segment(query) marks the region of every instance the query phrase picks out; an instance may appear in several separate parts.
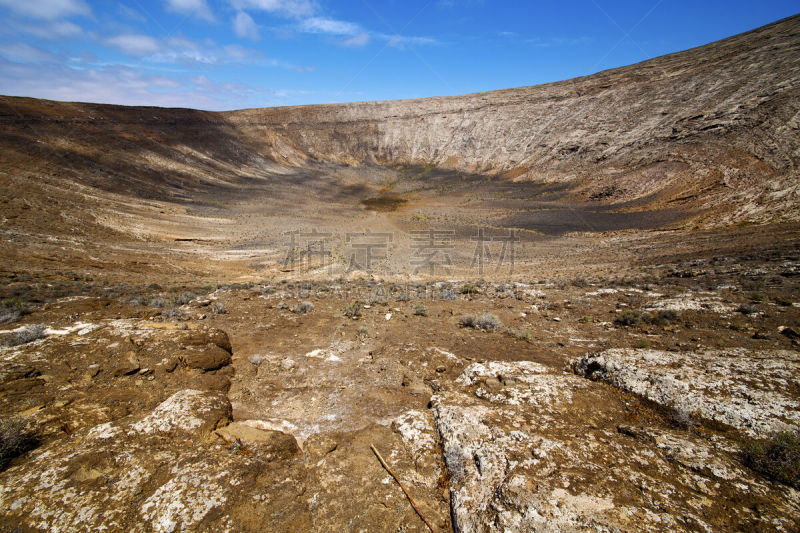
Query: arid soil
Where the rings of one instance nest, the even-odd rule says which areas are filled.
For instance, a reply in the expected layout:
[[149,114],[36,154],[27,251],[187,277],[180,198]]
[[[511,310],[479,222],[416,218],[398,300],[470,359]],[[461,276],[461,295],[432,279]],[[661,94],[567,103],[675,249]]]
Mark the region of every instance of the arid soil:
[[794,17],[712,45],[579,79],[542,86],[449,98],[212,113],[179,109],[133,108],[0,97],[0,416],[22,443],[0,459],[0,531],[428,531],[428,527],[370,447],[374,445],[435,531],[797,531],[800,527],[800,493],[790,465],[779,471],[755,464],[754,446],[800,431],[800,228],[798,202],[800,143],[800,18]]

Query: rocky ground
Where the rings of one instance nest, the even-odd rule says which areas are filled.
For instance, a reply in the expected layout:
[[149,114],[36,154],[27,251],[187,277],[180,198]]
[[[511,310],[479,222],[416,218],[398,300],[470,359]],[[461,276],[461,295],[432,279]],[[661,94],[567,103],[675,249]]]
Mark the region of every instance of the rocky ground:
[[[742,443],[800,427],[798,256],[786,251],[767,260],[725,257],[649,267],[636,278],[562,282],[539,279],[507,284],[464,282],[395,283],[364,279],[234,284],[213,287],[105,286],[112,295],[47,297],[45,285],[39,303],[30,303],[21,320],[0,331],[6,344],[15,344],[32,323],[46,325],[35,340],[1,349],[0,409],[3,416],[21,418],[39,439],[1,473],[2,526],[27,530],[249,530],[336,531],[420,531],[428,529],[369,447],[374,444],[437,531],[538,530],[797,530],[800,503],[797,490],[745,465]],[[465,315],[495,314],[500,324],[485,322],[487,330],[466,326]],[[5,289],[34,291],[37,284],[15,283]]]

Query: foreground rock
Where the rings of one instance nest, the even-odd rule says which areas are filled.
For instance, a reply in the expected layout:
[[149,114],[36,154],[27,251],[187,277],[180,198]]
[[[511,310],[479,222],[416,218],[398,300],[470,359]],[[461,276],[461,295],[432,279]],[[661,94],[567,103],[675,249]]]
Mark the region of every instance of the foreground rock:
[[271,456],[267,462],[255,451],[233,453],[225,443],[210,434],[213,429],[228,422],[230,403],[219,393],[183,390],[170,397],[148,416],[133,423],[105,423],[34,451],[25,464],[7,469],[0,487],[0,505],[4,510],[0,525],[47,531],[149,531],[166,532],[192,530],[235,531],[260,531],[267,522],[277,530],[308,530],[311,522],[306,503],[298,496],[304,492],[305,473],[299,451]]
[[766,436],[770,433],[800,428],[800,397],[796,385],[800,376],[800,353],[782,350],[753,352],[741,349],[719,350],[704,352],[670,352],[653,350],[614,349],[584,356],[574,363],[575,372],[588,378],[602,380],[690,417],[707,419],[731,426],[751,436]]
[[467,368],[452,389],[435,394],[432,403],[451,483],[451,506],[457,532],[480,532],[494,530],[533,531],[588,530],[637,531],[743,529],[764,528],[790,531],[799,526],[800,499],[794,490],[762,480],[739,464],[729,445],[666,427],[631,429],[624,425],[627,403],[605,386],[531,362],[473,364]]

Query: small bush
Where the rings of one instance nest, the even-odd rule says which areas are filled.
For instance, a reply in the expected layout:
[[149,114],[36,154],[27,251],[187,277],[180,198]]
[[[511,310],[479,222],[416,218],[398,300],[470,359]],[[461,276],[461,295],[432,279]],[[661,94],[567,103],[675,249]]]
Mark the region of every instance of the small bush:
[[292,312],[299,314],[305,314],[310,312],[314,310],[314,304],[309,301],[302,301],[296,305],[292,308]]
[[5,469],[9,462],[16,457],[35,447],[38,443],[38,437],[35,432],[29,430],[25,422],[18,418],[10,418],[0,421],[0,470]]
[[180,309],[172,307],[160,311],[159,315],[164,318],[171,319],[181,319],[185,317],[186,313]]
[[628,327],[641,325],[643,321],[641,312],[634,310],[626,310],[617,314],[617,315],[614,321],[616,325]]
[[355,301],[350,304],[344,308],[344,315],[349,318],[354,319],[359,318],[363,316],[364,307],[362,303],[358,301]]
[[362,326],[358,328],[357,333],[359,337],[369,337],[370,331],[369,333],[369,329],[365,326]]
[[164,298],[160,297],[154,297],[147,300],[146,305],[150,307],[158,307],[156,308],[166,307],[168,304],[166,300]]
[[196,298],[196,294],[189,292],[184,292],[174,298],[174,304],[179,306],[184,305],[190,302]]
[[668,325],[679,318],[679,313],[673,310],[663,309],[664,310],[659,310],[654,313],[647,313],[642,315],[642,319],[648,323],[663,326]]
[[649,341],[643,339],[641,340],[640,340],[636,343],[635,348],[640,349],[646,349],[651,347],[651,345]]
[[22,315],[19,311],[13,310],[4,309],[0,311],[0,324],[6,324],[16,322],[20,320]]
[[216,316],[219,315],[226,314],[226,309],[224,303],[219,301],[215,301],[211,303],[210,307],[212,314]]
[[475,323],[476,329],[487,331],[495,331],[500,329],[503,327],[503,323],[501,321],[496,315],[489,313],[485,313],[479,317]]
[[288,309],[289,306],[284,301],[280,301],[277,305],[277,308],[282,310],[284,309]]
[[411,296],[410,294],[406,292],[401,292],[403,293],[399,293],[395,296],[395,300],[399,302],[406,302],[411,300]]
[[466,315],[462,315],[459,320],[459,327],[467,327],[474,328],[476,323],[477,319],[474,315],[468,314]]
[[747,304],[743,304],[738,307],[737,311],[745,315],[749,315],[757,313],[759,310],[756,304],[749,303]]
[[683,429],[689,429],[697,425],[692,413],[680,407],[674,407],[670,414],[670,422],[677,427]]
[[5,341],[5,345],[10,347],[22,345],[46,337],[46,326],[42,324],[36,324],[34,325],[29,325],[18,331],[10,338]]
[[741,453],[744,464],[753,469],[776,481],[786,484],[800,490],[800,431],[782,432],[773,434],[769,439],[758,441],[754,440],[743,443],[741,447]]
[[451,289],[445,289],[441,291],[440,295],[440,299],[445,300],[457,300],[458,298],[455,292]]
[[11,298],[7,298],[0,301],[0,324],[6,324],[19,321],[23,315],[29,314],[31,310],[25,302],[18,297],[13,297]]
[[429,315],[429,311],[427,307],[428,306],[422,305],[424,304],[420,304],[413,307],[413,314],[416,316],[422,316],[426,317]]
[[471,295],[476,294],[480,291],[479,290],[477,286],[471,283],[466,283],[468,284],[463,285],[461,289],[461,294],[467,294]]
[[651,313],[634,310],[626,310],[619,313],[614,321],[615,325],[629,327],[638,326],[644,323],[662,326],[668,325],[679,318],[679,313],[673,310],[663,309]]
[[525,328],[511,328],[507,330],[508,334],[516,338],[516,339],[528,342],[531,338],[531,333],[529,329]]

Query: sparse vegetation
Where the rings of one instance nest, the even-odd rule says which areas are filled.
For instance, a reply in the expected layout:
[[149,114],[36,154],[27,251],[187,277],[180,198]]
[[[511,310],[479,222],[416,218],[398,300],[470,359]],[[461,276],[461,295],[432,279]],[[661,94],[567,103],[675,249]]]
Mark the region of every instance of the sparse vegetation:
[[663,326],[667,325],[679,319],[679,313],[673,310],[667,309],[657,310],[655,313],[645,313],[643,316],[643,320],[648,323]]
[[496,315],[489,313],[485,313],[477,318],[475,315],[463,315],[458,322],[461,327],[466,327],[486,331],[497,331],[503,327],[503,323]]
[[461,316],[459,320],[459,326],[463,328],[469,327],[474,329],[477,318],[471,314],[467,314]]
[[507,333],[516,339],[528,342],[531,340],[531,331],[527,328],[507,328]]
[[172,300],[174,304],[179,306],[184,305],[190,302],[196,298],[196,294],[189,292],[183,292],[176,297]]
[[369,337],[370,333],[369,329],[365,326],[360,326],[357,331],[358,336],[361,337]]
[[618,313],[614,321],[615,325],[629,327],[641,325],[643,321],[641,312],[636,310],[625,310]]
[[362,318],[364,310],[364,305],[359,301],[355,301],[348,305],[344,309],[344,315],[349,318],[353,319]]
[[753,469],[776,481],[789,485],[800,490],[800,431],[777,432],[765,440],[751,440],[744,442],[741,446],[741,453],[744,464]]
[[759,310],[757,305],[750,303],[742,304],[738,307],[737,311],[742,314],[747,315],[757,314]]
[[12,336],[5,341],[5,345],[10,347],[22,345],[46,337],[46,332],[45,334],[46,326],[43,324],[33,324],[25,327],[18,331]]
[[210,307],[212,314],[216,316],[228,313],[227,312],[224,303],[219,301],[215,301],[211,303]]
[[7,298],[0,301],[0,324],[7,324],[16,322],[20,320],[22,316],[30,312],[28,306],[19,299],[20,298]]
[[683,429],[689,429],[697,425],[697,423],[693,416],[690,412],[683,408],[674,406],[670,414],[670,422],[677,427]]
[[423,304],[419,304],[414,306],[413,310],[413,314],[416,316],[422,316],[426,317],[429,315],[429,311],[427,307]]
[[458,297],[455,292],[451,289],[445,289],[440,292],[440,299],[445,300],[456,300],[459,298]]
[[182,319],[186,317],[186,313],[182,310],[174,307],[171,307],[160,311],[159,315],[163,318],[172,319]]
[[465,283],[461,288],[461,294],[466,294],[471,295],[476,294],[480,291],[479,290],[477,286],[471,283]]
[[297,304],[292,308],[292,312],[298,314],[306,314],[314,310],[314,305],[309,301],[302,301]]
[[38,437],[36,433],[28,429],[27,425],[22,419],[14,417],[5,419],[0,422],[0,470],[5,469],[9,462],[20,455],[33,448],[38,444]]
[[503,325],[502,321],[495,315],[490,313],[486,313],[481,315],[476,322],[475,327],[482,330],[487,331],[495,331],[501,329]]
[[667,309],[663,309],[652,312],[644,312],[637,310],[625,310],[618,313],[614,321],[615,325],[629,327],[639,326],[644,323],[662,326],[666,326],[677,320],[680,315],[675,311]]

